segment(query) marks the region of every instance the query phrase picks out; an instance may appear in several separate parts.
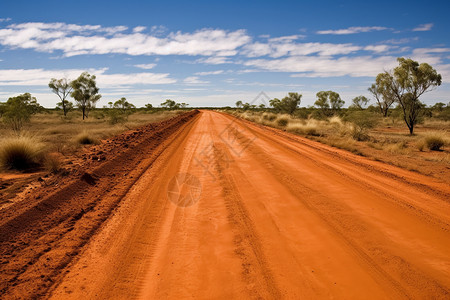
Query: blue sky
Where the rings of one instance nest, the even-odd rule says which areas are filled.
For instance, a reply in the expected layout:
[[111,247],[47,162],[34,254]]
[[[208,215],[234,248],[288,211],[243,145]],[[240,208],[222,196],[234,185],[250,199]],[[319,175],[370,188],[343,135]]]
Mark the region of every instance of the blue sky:
[[233,105],[238,100],[250,102],[263,90],[270,98],[281,98],[289,92],[303,93],[302,106],[313,105],[317,91],[332,90],[338,92],[348,105],[353,97],[360,95],[370,96],[367,90],[377,74],[395,67],[397,57],[403,56],[431,64],[443,77],[443,85],[421,97],[426,104],[450,101],[450,38],[449,1],[437,1],[427,4],[423,1],[276,1],[80,1],[1,1],[0,6],[0,102],[20,93],[31,92],[45,107],[54,107],[58,99],[46,86],[51,77],[75,79],[83,70],[96,75],[102,96],[99,106],[124,96],[139,107],[149,102],[156,106],[168,98],[195,106],[218,106]]

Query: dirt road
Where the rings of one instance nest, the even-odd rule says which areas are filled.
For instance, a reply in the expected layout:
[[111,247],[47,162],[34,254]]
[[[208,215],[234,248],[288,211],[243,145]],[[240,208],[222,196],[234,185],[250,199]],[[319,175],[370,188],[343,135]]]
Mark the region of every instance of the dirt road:
[[[126,190],[112,211],[100,223],[99,228],[85,243],[74,245],[73,259],[56,271],[52,281],[40,289],[53,299],[159,299],[163,298],[180,299],[257,298],[268,299],[353,298],[362,299],[401,298],[448,299],[450,290],[450,184],[361,157],[277,130],[263,127],[216,112],[204,111],[182,124],[151,152],[158,153]],[[93,216],[85,214],[75,220],[74,232],[88,225]],[[20,290],[11,285],[4,289],[6,295],[16,295],[28,285],[24,278]],[[106,191],[99,199],[111,197]],[[45,262],[38,270],[46,270]]]

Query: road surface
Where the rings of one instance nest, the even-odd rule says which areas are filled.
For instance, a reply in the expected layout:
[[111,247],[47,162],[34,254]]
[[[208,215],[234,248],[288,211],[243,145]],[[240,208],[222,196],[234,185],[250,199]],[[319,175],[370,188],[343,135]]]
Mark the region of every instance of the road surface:
[[203,111],[178,128],[148,169],[140,175],[126,192],[111,214],[65,268],[63,273],[45,292],[52,299],[255,299],[309,299],[313,298],[366,299],[406,298],[427,299],[449,299],[450,286],[450,185],[425,176],[368,159],[277,130],[264,127],[217,112]]

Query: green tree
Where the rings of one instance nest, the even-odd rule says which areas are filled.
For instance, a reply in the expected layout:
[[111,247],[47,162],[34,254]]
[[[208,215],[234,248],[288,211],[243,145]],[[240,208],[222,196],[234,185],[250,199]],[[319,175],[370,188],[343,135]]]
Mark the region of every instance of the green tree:
[[292,115],[299,106],[301,102],[301,99],[302,95],[297,93],[291,92],[287,96],[280,100],[280,99],[275,98],[271,100],[269,100],[269,105],[273,107],[277,112],[281,112],[285,113],[290,114]]
[[393,71],[392,73],[386,72],[383,73],[385,87],[391,91],[402,110],[403,114],[403,118],[412,136],[415,126],[419,120],[421,111],[426,106],[420,102],[419,97],[425,93],[441,85],[442,81],[441,75],[433,68],[429,64],[425,63],[420,64],[412,59],[398,58],[397,60],[399,64]]
[[146,105],[145,103],[145,108],[146,110],[150,110],[153,109],[153,105],[149,103],[147,103]]
[[440,112],[443,111],[443,110],[445,107],[446,106],[445,103],[439,102],[437,103],[435,103],[432,108],[434,109],[432,110],[436,110]]
[[72,91],[72,87],[69,81],[65,78],[58,79],[52,78],[49,83],[48,85],[52,92],[56,94],[60,99],[62,101],[57,104],[61,104],[63,111],[64,116],[67,116],[66,115],[69,110],[69,106],[73,107],[70,102],[66,100]]
[[317,99],[314,104],[316,106],[320,109],[323,115],[328,116],[333,115],[331,114],[335,113],[340,110],[345,103],[346,102],[341,99],[339,94],[333,91],[321,91],[316,94]]
[[96,85],[96,75],[91,75],[87,72],[83,72],[78,78],[70,83],[72,89],[71,96],[74,98],[82,112],[83,120],[87,117],[90,110],[95,107],[96,102],[102,97],[98,93],[99,89]]
[[25,123],[29,122],[31,115],[37,113],[43,109],[38,103],[35,97],[32,97],[30,93],[27,93],[14,97],[9,98],[5,104],[4,109],[3,117],[3,121],[12,129],[18,133],[22,128]]
[[132,104],[127,101],[125,97],[123,97],[115,102],[114,103],[114,108],[118,110],[124,115],[128,116],[131,112],[132,110],[136,108],[135,105]]
[[57,109],[60,109],[64,111],[64,115],[66,116],[66,115],[69,111],[73,110],[73,103],[67,100],[63,100],[65,101],[58,102],[56,106]]
[[178,109],[179,107],[179,105],[174,101],[170,99],[166,99],[166,101],[162,103],[161,102],[161,106],[170,110]]
[[243,102],[240,100],[238,100],[235,104],[237,108],[241,108],[243,106]]
[[379,107],[381,113],[383,117],[387,117],[389,109],[395,101],[395,97],[392,91],[389,87],[389,83],[391,79],[388,73],[380,73],[376,78],[376,82],[369,87],[368,90],[375,98]]
[[363,110],[368,103],[369,103],[369,99],[368,99],[364,96],[360,95],[352,99],[352,103],[353,103],[350,107],[350,108],[354,108],[359,110]]
[[269,100],[269,105],[274,108],[275,112],[281,112],[281,100],[277,98],[276,98]]

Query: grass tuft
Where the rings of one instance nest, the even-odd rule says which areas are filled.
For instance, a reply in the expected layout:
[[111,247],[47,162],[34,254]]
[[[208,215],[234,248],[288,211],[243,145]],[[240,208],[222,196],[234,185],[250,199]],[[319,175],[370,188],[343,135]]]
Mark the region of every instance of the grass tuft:
[[444,138],[440,135],[436,133],[433,134],[426,137],[425,138],[425,144],[429,150],[438,151],[445,145],[445,141]]
[[80,133],[75,137],[75,142],[82,145],[97,144],[98,142],[98,140],[92,135],[88,132],[86,131],[84,131]]
[[289,121],[289,119],[285,117],[280,117],[282,118],[278,118],[277,121],[277,125],[282,127],[286,127],[288,125]]
[[21,170],[25,170],[40,166],[42,164],[44,148],[44,144],[32,137],[26,136],[19,136],[15,137],[7,138],[1,141],[0,150],[0,164],[3,168],[8,169]]

